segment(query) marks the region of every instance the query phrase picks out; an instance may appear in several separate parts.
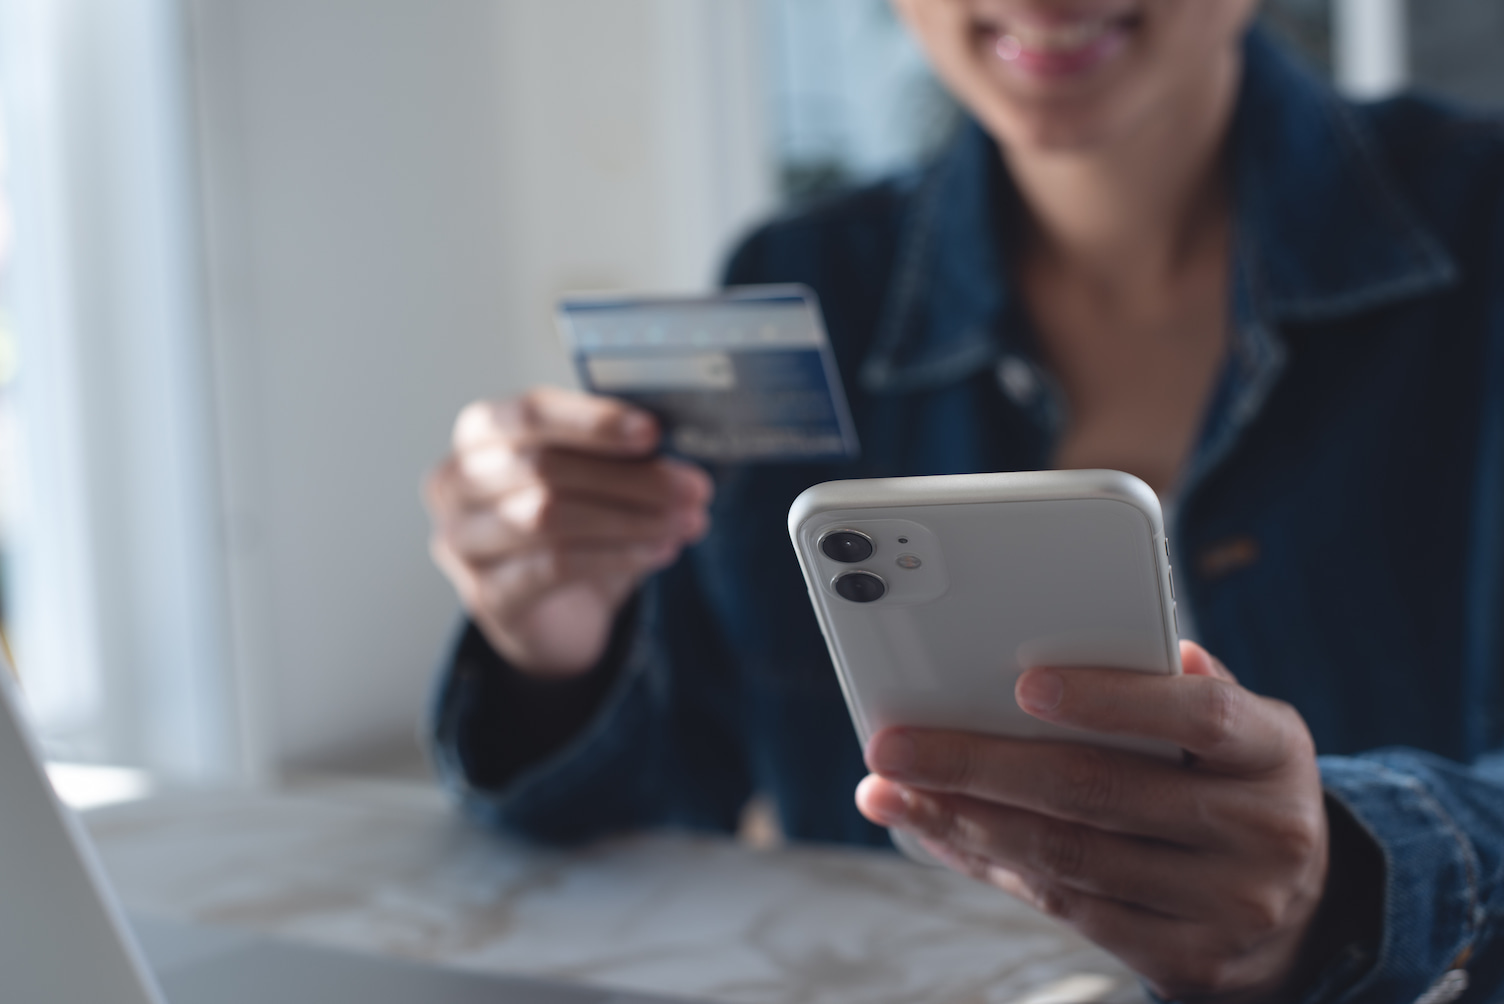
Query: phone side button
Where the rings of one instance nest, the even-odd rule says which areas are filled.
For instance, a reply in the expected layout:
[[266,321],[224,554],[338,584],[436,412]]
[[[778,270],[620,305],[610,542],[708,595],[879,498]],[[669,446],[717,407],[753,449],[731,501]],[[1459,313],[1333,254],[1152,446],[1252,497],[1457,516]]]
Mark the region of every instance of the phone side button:
[[1175,582],[1173,574],[1173,568],[1169,568],[1168,572],[1170,591],[1173,600],[1176,597]]
[[1172,613],[1177,639],[1180,637],[1180,630],[1178,622],[1178,604],[1172,604]]

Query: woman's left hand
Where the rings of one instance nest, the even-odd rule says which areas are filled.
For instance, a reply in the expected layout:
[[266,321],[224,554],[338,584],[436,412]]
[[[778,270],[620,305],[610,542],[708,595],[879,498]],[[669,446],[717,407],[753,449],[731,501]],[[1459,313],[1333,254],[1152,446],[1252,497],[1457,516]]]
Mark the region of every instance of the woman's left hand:
[[869,775],[858,788],[857,805],[869,819],[913,832],[936,857],[1063,920],[1141,974],[1158,994],[1171,999],[1259,1000],[1278,996],[1295,974],[1324,889],[1328,865],[1328,828],[1313,742],[1301,716],[1288,705],[1253,695],[1197,644],[1182,642],[1183,677],[1168,677],[1099,669],[1035,669],[1021,677],[1015,694],[1022,708],[1039,719],[1081,730],[1162,740],[1186,750],[1183,764],[1076,743],[1009,740],[975,734],[892,728],[875,735],[866,750]]

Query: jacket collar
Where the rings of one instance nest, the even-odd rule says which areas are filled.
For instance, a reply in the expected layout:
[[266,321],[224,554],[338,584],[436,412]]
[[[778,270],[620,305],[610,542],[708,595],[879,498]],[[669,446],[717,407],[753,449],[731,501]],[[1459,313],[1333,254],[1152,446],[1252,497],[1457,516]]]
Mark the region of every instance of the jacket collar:
[[1339,318],[1439,290],[1457,281],[1457,264],[1407,200],[1376,149],[1373,138],[1351,108],[1324,83],[1259,32],[1253,32],[1246,46],[1245,80],[1234,124],[1232,146],[1239,265],[1255,307],[1266,321],[1315,321]]
[[981,128],[969,120],[945,155],[920,176],[913,194],[880,326],[859,376],[868,390],[901,392],[939,386],[959,380],[996,359],[998,350],[995,333],[1011,297],[1001,236],[1014,230],[1020,211],[996,145]]
[[[1244,78],[1230,136],[1237,238],[1236,270],[1250,310],[1263,322],[1331,320],[1442,289],[1457,280],[1457,264],[1407,201],[1377,153],[1364,125],[1331,89],[1256,29],[1246,40]],[[1006,350],[1021,351],[1027,339],[1008,279],[1007,247],[1023,210],[992,139],[970,121],[950,149],[920,177],[911,205],[881,325],[859,375],[864,388],[878,393],[923,390],[955,382],[995,362]]]

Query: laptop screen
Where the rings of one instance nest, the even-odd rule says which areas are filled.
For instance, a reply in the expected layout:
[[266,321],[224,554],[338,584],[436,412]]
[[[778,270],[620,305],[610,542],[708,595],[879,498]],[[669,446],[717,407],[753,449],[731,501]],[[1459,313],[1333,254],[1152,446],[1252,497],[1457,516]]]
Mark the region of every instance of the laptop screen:
[[109,1001],[124,1004],[164,1004],[109,890],[92,848],[76,817],[58,801],[43,770],[39,746],[28,730],[8,666],[0,665],[0,997],[9,1002]]

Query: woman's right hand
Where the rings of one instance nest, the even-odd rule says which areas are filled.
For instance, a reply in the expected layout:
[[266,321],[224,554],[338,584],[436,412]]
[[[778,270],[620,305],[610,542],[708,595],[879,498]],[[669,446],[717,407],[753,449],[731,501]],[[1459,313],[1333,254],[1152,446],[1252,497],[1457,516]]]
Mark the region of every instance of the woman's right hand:
[[432,523],[431,555],[457,591],[471,617],[497,652],[520,670],[539,675],[568,676],[586,672],[603,657],[616,614],[646,576],[673,563],[683,548],[708,532],[712,482],[703,469],[653,454],[661,434],[652,416],[621,401],[553,388],[535,388],[518,399],[471,404],[456,419],[451,453],[426,480],[425,499]]

